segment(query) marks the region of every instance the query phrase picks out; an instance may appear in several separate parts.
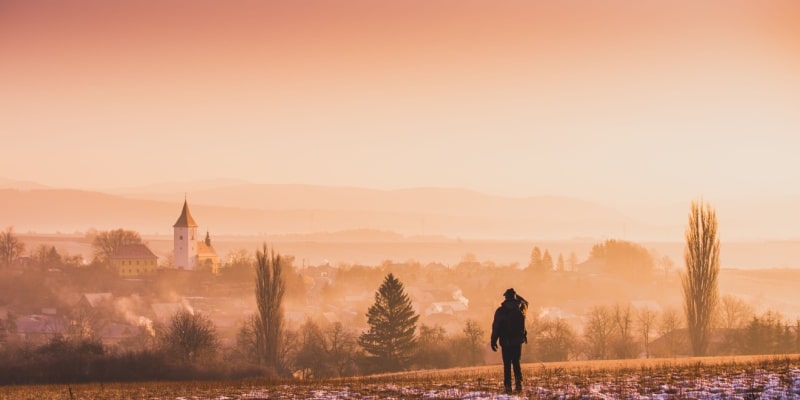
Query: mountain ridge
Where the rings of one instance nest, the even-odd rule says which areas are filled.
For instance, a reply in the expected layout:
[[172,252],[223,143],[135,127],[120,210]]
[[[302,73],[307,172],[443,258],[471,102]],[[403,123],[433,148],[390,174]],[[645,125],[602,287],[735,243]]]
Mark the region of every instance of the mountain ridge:
[[[612,236],[616,227],[640,225],[611,208],[580,200],[551,196],[518,198],[494,196],[464,189],[446,189],[436,188],[384,190],[359,188],[325,187],[310,185],[265,185],[243,184],[189,193],[188,200],[193,214],[201,226],[222,234],[290,234],[365,229],[387,230],[406,235],[442,235],[467,238],[504,239],[563,238],[579,236]],[[172,224],[179,214],[184,196],[182,192],[121,195],[96,191],[69,189],[1,189],[0,200],[8,206],[0,210],[0,219],[22,231],[54,232],[123,227],[147,233],[170,233]]]

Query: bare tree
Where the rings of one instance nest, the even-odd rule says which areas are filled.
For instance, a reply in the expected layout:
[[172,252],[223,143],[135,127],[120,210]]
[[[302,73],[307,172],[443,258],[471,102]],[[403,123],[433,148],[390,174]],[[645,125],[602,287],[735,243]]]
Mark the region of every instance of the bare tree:
[[162,342],[166,350],[185,362],[194,362],[214,355],[219,347],[219,342],[215,327],[212,321],[207,317],[199,313],[193,313],[187,310],[183,310],[174,314],[162,338]]
[[0,232],[0,266],[10,266],[16,259],[22,255],[25,250],[25,246],[14,233],[13,227],[9,227],[4,231]]
[[645,354],[645,358],[650,358],[650,335],[654,327],[656,320],[656,311],[646,307],[638,310],[636,314],[636,320],[638,329],[643,341],[643,343]]
[[283,320],[282,302],[285,290],[285,283],[282,271],[282,260],[280,254],[276,255],[273,251],[268,251],[266,243],[264,243],[262,249],[256,252],[256,276],[255,281],[256,285],[255,292],[256,301],[259,313],[254,319],[254,328],[256,348],[262,363],[280,370],[280,362],[279,351]]
[[613,314],[608,307],[602,306],[596,306],[588,313],[589,320],[584,330],[584,336],[587,347],[586,351],[588,359],[607,359],[610,353],[609,349],[611,340],[615,329],[615,323]]
[[471,365],[477,365],[480,357],[480,364],[483,364],[484,360],[482,356],[482,345],[484,344],[485,332],[476,321],[472,319],[468,319],[465,323],[463,330],[463,332],[469,345],[470,357]]
[[326,351],[334,372],[334,376],[346,376],[353,375],[357,372],[355,361],[358,354],[357,336],[354,331],[346,329],[342,323],[336,322],[324,330],[326,347]]
[[575,346],[575,334],[573,330],[566,321],[561,318],[542,320],[542,328],[535,338],[538,360],[546,362],[561,361],[567,361],[572,353]]
[[412,361],[419,367],[426,369],[446,368],[451,366],[453,353],[444,345],[447,340],[446,331],[439,325],[429,326],[423,324],[419,326],[419,333],[416,339],[416,353]]
[[709,204],[705,204],[701,201],[692,203],[686,233],[686,244],[684,255],[686,266],[686,273],[682,275],[682,283],[684,299],[684,308],[693,352],[694,356],[705,356],[711,332],[713,315],[718,301],[719,247],[719,240],[717,236],[717,221],[715,211]]
[[683,327],[683,321],[681,320],[681,316],[678,310],[671,308],[663,311],[658,327],[658,333],[663,339],[667,356],[676,356],[680,350],[684,343],[684,339],[680,331]]
[[99,232],[92,241],[92,246],[94,250],[95,259],[101,262],[107,262],[119,247],[126,245],[143,243],[139,233],[131,230],[125,230],[120,228],[120,229]]
[[721,348],[722,352],[732,354],[739,352],[741,331],[747,326],[750,321],[755,319],[755,312],[751,306],[741,299],[732,295],[723,295],[720,300],[716,311],[715,322],[716,327],[721,329],[722,333],[723,341]]
[[614,306],[613,315],[616,336],[613,341],[615,354],[617,358],[625,359],[634,357],[636,352],[632,333],[633,325],[633,318],[630,305],[623,307],[618,304]]
[[326,378],[331,376],[331,370],[329,367],[329,360],[326,353],[325,340],[322,329],[312,319],[307,319],[305,323],[298,329],[298,347],[294,356],[293,369],[299,371],[303,379],[318,378]]
[[755,315],[753,308],[743,300],[733,295],[723,295],[720,300],[717,309],[717,313],[716,322],[718,327],[728,330],[739,329],[744,327]]

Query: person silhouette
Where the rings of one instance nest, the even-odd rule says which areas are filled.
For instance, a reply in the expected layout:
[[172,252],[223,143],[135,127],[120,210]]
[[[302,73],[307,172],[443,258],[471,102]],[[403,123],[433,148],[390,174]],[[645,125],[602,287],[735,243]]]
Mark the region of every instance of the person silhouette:
[[513,365],[515,381],[515,391],[519,393],[522,389],[522,373],[520,364],[521,352],[521,345],[527,342],[527,332],[525,326],[525,313],[527,309],[528,302],[516,293],[512,287],[504,292],[505,299],[495,312],[492,325],[491,344],[491,349],[496,352],[499,343],[502,349],[502,354],[504,373],[504,388],[507,393],[511,393],[511,369]]

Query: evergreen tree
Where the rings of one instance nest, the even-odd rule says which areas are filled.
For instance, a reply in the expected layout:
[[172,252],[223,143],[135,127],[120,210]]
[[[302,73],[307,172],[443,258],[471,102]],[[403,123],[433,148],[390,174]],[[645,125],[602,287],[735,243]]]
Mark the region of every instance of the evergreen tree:
[[542,259],[542,255],[541,251],[538,246],[533,248],[528,266],[528,271],[539,272],[541,269],[543,260]]
[[416,325],[419,315],[415,314],[409,297],[404,291],[403,284],[389,272],[375,295],[375,302],[368,310],[367,314],[369,330],[360,336],[358,342],[370,356],[371,366],[376,372],[400,370],[407,366],[415,347],[415,337]]
[[572,271],[576,271],[576,267],[578,263],[578,259],[576,254],[575,252],[571,252],[569,256],[568,261],[569,270]]
[[542,260],[542,264],[541,269],[544,271],[552,271],[554,268],[554,266],[552,258],[548,250],[545,250]]
[[556,269],[560,272],[566,271],[565,270],[565,261],[562,254],[560,252],[557,260]]

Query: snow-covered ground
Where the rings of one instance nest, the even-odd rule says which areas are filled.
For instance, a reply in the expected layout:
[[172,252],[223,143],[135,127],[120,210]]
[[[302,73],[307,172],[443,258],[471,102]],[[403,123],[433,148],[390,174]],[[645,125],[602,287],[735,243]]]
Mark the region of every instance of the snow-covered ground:
[[310,386],[304,385],[286,385],[251,389],[235,395],[229,394],[207,397],[188,394],[177,399],[301,399],[322,400],[345,399],[371,400],[388,399],[456,399],[485,400],[552,399],[631,399],[635,400],[652,399],[720,399],[800,399],[800,369],[796,368],[780,372],[771,372],[763,370],[753,370],[721,375],[701,374],[697,377],[683,377],[675,375],[654,377],[637,375],[619,376],[609,376],[605,379],[579,378],[585,381],[577,384],[571,377],[548,377],[546,385],[534,376],[530,385],[526,385],[522,393],[513,395],[502,394],[494,384],[488,385],[484,382],[445,383],[423,382],[416,384],[367,384],[335,386],[331,385]]

